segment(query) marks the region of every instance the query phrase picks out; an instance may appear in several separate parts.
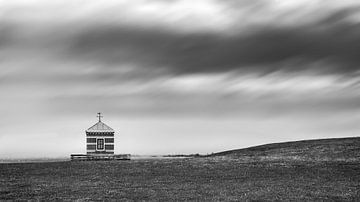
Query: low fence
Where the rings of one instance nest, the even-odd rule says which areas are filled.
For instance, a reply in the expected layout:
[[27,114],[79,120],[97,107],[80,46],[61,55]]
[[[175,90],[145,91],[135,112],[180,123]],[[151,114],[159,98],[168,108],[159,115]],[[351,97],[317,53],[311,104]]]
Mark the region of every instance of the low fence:
[[130,154],[118,154],[114,155],[112,154],[108,155],[100,154],[92,154],[90,155],[86,154],[71,154],[71,161],[92,161],[109,160],[130,160],[131,156]]

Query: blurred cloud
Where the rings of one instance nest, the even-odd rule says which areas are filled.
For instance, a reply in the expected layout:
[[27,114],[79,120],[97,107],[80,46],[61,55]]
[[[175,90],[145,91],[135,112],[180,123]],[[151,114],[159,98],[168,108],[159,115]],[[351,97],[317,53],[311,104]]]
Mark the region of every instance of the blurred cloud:
[[[107,64],[128,63],[138,65],[145,68],[165,68],[172,73],[189,74],[193,73],[224,72],[235,70],[243,70],[247,72],[269,73],[277,71],[298,72],[308,70],[318,73],[334,73],[354,75],[358,73],[359,60],[357,54],[360,50],[360,37],[358,25],[350,25],[346,24],[320,30],[317,25],[312,27],[284,28],[264,28],[253,33],[231,36],[223,36],[208,34],[202,34],[180,35],[157,30],[128,30],[120,28],[101,28],[97,30],[92,30],[80,35],[74,42],[70,52],[73,56],[91,60],[95,55],[97,61],[101,61]],[[324,64],[317,66],[311,64],[315,62]]]
[[[169,121],[178,131],[190,133],[186,128],[198,127],[186,137],[196,136],[200,139],[206,137],[206,133],[212,134],[215,143],[223,136],[202,128],[207,122],[223,129],[230,139],[224,143],[230,147],[230,142],[243,140],[248,133],[258,138],[241,146],[259,143],[267,137],[270,142],[289,139],[356,134],[360,129],[353,124],[359,120],[360,86],[360,2],[353,0],[246,0],[240,1],[200,0],[195,2],[184,0],[87,1],[83,0],[67,1],[24,0],[0,1],[0,83],[1,99],[0,112],[8,118],[0,122],[3,132],[0,137],[14,141],[13,127],[19,136],[26,135],[28,130],[36,130],[38,123],[42,123],[42,134],[51,134],[56,140],[60,135],[83,132],[84,119],[99,111],[105,112],[115,119],[122,119],[127,124],[127,131],[145,142],[149,139],[143,131],[149,131],[153,136],[166,137],[171,127],[163,123],[168,129],[162,129],[162,121]],[[135,152],[157,151],[153,148],[145,147]],[[148,129],[132,131],[130,127],[144,127]],[[211,147],[204,146],[200,151],[211,152]],[[194,145],[182,151],[194,151]],[[156,120],[156,126],[150,125],[151,120]],[[182,139],[175,132],[172,137]],[[282,129],[281,137],[276,135]],[[160,150],[170,151],[171,147]]]
[[[203,0],[196,3],[181,0],[172,2],[160,1],[111,1],[107,3],[76,1],[72,3],[65,3],[61,1],[29,3],[6,3],[2,11],[3,36],[0,40],[9,47],[3,48],[17,57],[41,56],[58,62],[70,60],[96,63],[103,73],[105,67],[120,68],[126,65],[143,68],[168,74],[183,74],[221,72],[240,70],[247,72],[269,73],[278,71],[297,72],[307,70],[317,73],[336,73],[350,75],[359,74],[359,61],[358,57],[360,37],[359,22],[360,4],[355,1],[345,1],[341,3],[337,1],[270,1],[231,1],[227,2]],[[315,63],[323,63],[317,66],[311,65]],[[31,12],[34,8],[40,12]]]

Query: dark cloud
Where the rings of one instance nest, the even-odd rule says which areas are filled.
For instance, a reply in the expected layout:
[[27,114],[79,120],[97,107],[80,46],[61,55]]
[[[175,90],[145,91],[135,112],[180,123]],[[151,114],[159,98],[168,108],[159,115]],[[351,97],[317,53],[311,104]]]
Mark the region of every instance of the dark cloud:
[[[90,126],[97,112],[102,111],[110,125],[119,131],[120,149],[135,148],[128,153],[152,153],[153,149],[165,144],[164,154],[174,152],[174,140],[181,140],[181,144],[175,141],[175,146],[186,146],[181,152],[192,153],[186,145],[193,143],[195,148],[203,149],[220,143],[223,148],[247,146],[267,142],[359,134],[360,84],[359,60],[360,42],[359,9],[356,1],[325,0],[321,1],[301,0],[199,0],[195,1],[183,0],[170,1],[148,0],[92,2],[88,1],[57,2],[41,0],[32,2],[12,0],[3,4],[0,10],[0,89],[2,93],[0,111],[7,118],[0,122],[1,131],[0,140],[8,143],[0,148],[0,157],[13,155],[24,156],[32,154],[39,157],[44,154],[55,155],[53,145],[67,137],[74,147],[55,149],[67,154],[83,148],[83,130]],[[194,138],[199,140],[208,139],[206,146],[200,146]],[[206,152],[219,150],[213,147]],[[32,148],[42,148],[38,152]],[[21,148],[14,152],[12,148]]]
[[11,40],[13,39],[12,35],[14,34],[14,30],[13,26],[9,23],[5,23],[0,21],[0,50],[7,45],[11,44]]
[[[283,26],[267,26],[259,27],[248,32],[241,32],[237,34],[223,34],[207,33],[187,34],[161,29],[107,26],[96,26],[80,33],[71,42],[70,53],[77,58],[99,61],[106,64],[122,64],[126,63],[148,68],[164,68],[172,73],[186,74],[191,73],[202,73],[223,72],[235,70],[253,71],[263,73],[278,71],[292,72],[307,70],[319,72],[344,74],[351,75],[359,70],[360,62],[359,56],[360,50],[360,28],[359,23],[352,22],[347,19],[354,14],[354,9],[343,9],[330,14],[320,21],[305,25],[287,27]],[[315,67],[309,64],[319,62],[325,62],[324,66]]]

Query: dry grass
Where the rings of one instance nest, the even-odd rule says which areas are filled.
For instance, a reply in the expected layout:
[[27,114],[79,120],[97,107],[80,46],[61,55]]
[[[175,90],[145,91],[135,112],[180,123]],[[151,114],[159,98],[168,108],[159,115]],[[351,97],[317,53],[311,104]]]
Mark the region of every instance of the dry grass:
[[302,200],[340,200],[355,201],[360,199],[360,164],[347,162],[328,162],[280,161],[246,162],[238,160],[222,158],[194,158],[192,159],[158,159],[115,162],[67,162],[45,163],[7,164],[0,165],[1,174],[0,179],[0,200],[8,199],[73,200],[77,199],[84,200],[104,200],[109,199],[126,200],[159,200],[163,201],[174,200]]
[[[358,157],[345,159],[354,155],[347,150],[356,151],[359,146],[356,142],[343,148],[343,157],[336,148],[336,159],[333,152],[323,153],[324,149],[335,151],[331,145],[321,147],[317,144],[312,153],[308,150],[303,154],[314,156],[317,151],[322,151],[324,159],[304,158],[298,153],[289,158],[269,148],[258,151],[258,156],[252,149],[249,154],[231,152],[227,154],[204,158],[162,159],[147,159],[127,161],[92,162],[61,162],[6,164],[0,164],[0,200],[26,200],[30,199],[41,200],[109,200],[113,199],[127,201],[153,200],[158,201],[188,200],[207,201],[257,200],[314,201],[360,201],[360,162]],[[287,145],[279,145],[272,149],[282,148]],[[300,146],[297,144],[293,147],[298,151]],[[304,144],[309,149],[312,144]]]

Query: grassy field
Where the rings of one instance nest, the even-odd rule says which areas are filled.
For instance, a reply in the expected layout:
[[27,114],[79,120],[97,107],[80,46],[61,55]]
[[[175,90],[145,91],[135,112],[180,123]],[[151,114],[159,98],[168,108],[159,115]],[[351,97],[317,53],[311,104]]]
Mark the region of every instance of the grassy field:
[[[90,162],[63,162],[0,164],[0,200],[12,199],[67,200],[108,200],[112,199],[128,201],[151,200],[161,201],[178,200],[198,200],[202,201],[235,200],[293,200],[302,201],[306,200],[331,201],[360,201],[360,160],[350,152],[359,153],[360,143],[359,137],[352,139],[336,139],[336,143],[342,142],[347,145],[333,152],[322,158],[305,158],[310,151],[303,152],[305,157],[300,159],[301,153],[291,154],[292,158],[285,157],[277,152],[271,151],[271,145],[251,150],[245,155],[249,150],[238,150],[207,157],[196,158],[146,159],[127,161]],[[323,151],[327,148],[334,151],[334,144],[325,141],[313,147],[313,151]],[[284,143],[273,148],[274,149],[288,148],[289,143]],[[306,148],[312,143],[308,142],[301,147]],[[300,147],[297,143],[298,147],[292,147],[298,151]]]

